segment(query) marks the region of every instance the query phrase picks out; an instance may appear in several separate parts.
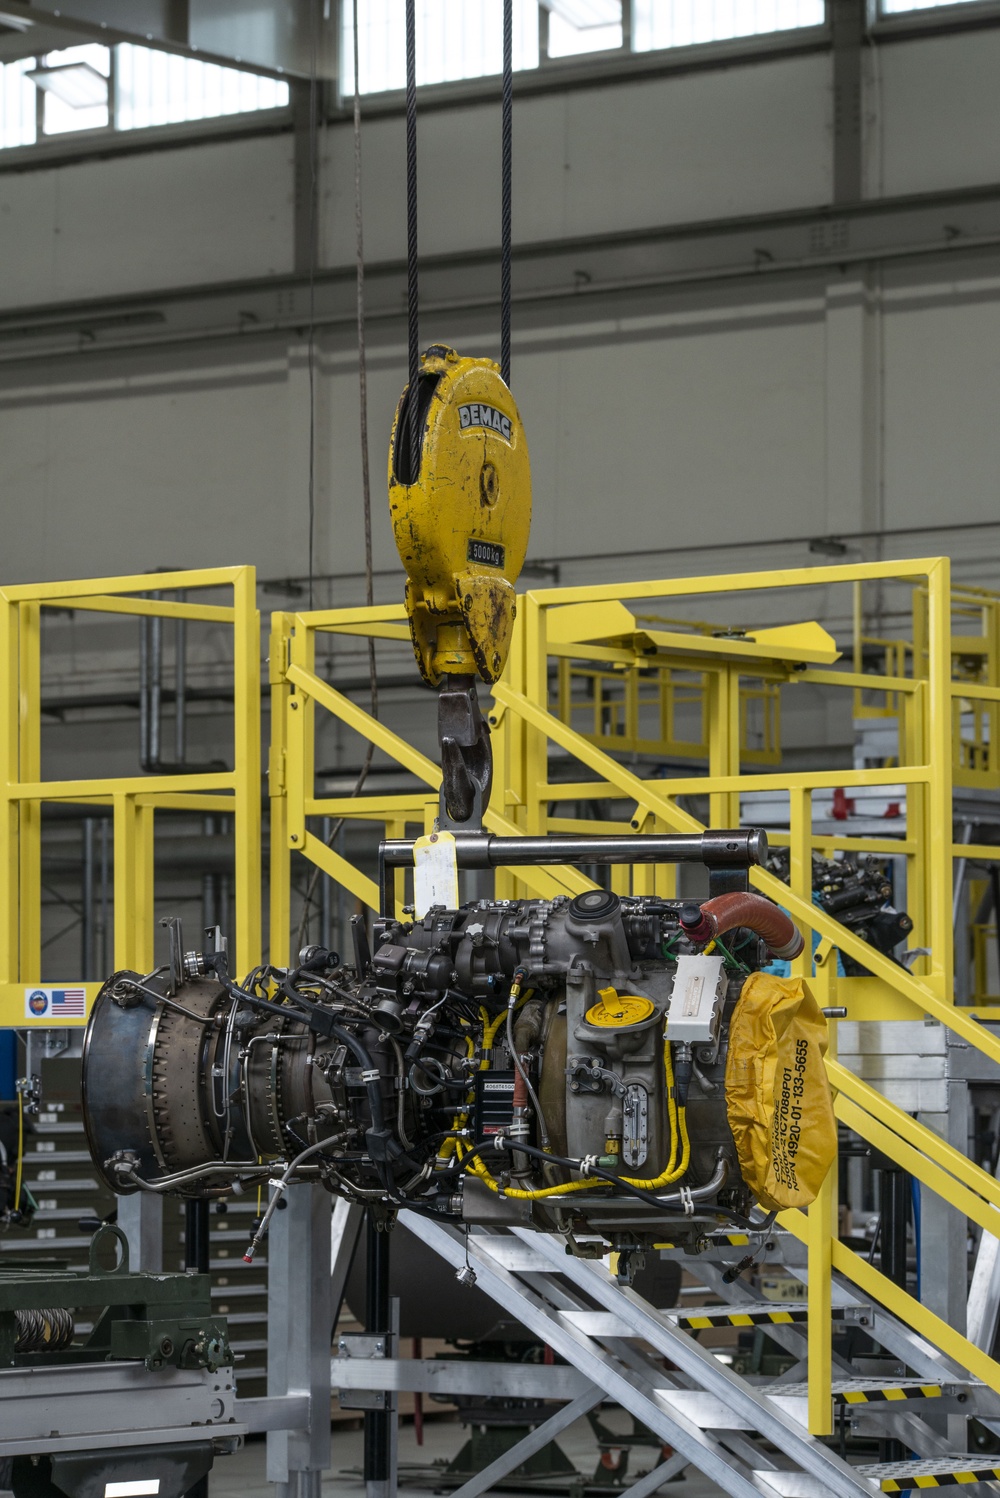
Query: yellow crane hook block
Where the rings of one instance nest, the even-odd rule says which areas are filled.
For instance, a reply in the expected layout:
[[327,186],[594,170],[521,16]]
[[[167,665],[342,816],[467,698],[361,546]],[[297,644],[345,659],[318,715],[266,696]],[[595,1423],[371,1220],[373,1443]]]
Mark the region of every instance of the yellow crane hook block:
[[407,575],[405,598],[414,650],[423,678],[436,687],[444,676],[477,674],[490,685],[500,677],[507,659],[515,614],[515,584],[526,555],[531,517],[530,462],[519,411],[496,363],[489,359],[461,357],[451,348],[435,344],[423,354],[415,392],[406,387],[397,408],[390,445],[388,479],[390,508],[396,544]]

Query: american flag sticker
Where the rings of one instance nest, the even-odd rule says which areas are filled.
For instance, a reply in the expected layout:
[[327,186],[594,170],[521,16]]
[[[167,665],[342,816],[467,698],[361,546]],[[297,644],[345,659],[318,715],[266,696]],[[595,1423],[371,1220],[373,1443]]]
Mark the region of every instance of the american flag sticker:
[[36,1021],[44,1019],[54,1022],[86,1017],[86,991],[84,987],[62,988],[35,988],[25,988],[25,1018]]

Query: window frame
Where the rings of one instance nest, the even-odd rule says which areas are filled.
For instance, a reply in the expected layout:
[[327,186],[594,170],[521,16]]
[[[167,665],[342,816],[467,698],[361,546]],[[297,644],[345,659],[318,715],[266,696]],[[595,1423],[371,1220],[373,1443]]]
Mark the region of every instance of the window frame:
[[[824,0],[825,19],[818,25],[743,35],[709,42],[635,52],[631,50],[632,0],[623,0],[623,42],[620,48],[549,58],[543,28],[547,29],[547,11],[539,4],[539,67],[514,71],[513,82],[515,94],[541,94],[642,78],[706,70],[742,61],[760,61],[772,56],[827,50],[832,43],[831,0]],[[495,98],[500,88],[500,70],[492,74],[418,85],[420,108],[459,106]],[[393,115],[405,110],[405,88],[362,93],[362,108],[366,118]],[[327,118],[333,121],[353,114],[353,94],[340,91],[340,51],[343,35],[343,11],[353,0],[338,0],[340,17],[336,32],[338,55],[338,78],[334,85],[335,94]]]
[[1000,0],[968,0],[964,3],[949,3],[945,0],[936,0],[935,4],[929,7],[892,13],[884,11],[882,0],[870,0],[874,13],[870,23],[870,34],[877,40],[895,40],[905,33],[907,37],[923,34],[930,35],[990,27],[1000,23]]
[[[202,139],[215,140],[276,132],[291,127],[296,85],[302,83],[300,79],[262,69],[233,68],[257,77],[268,77],[289,85],[289,103],[274,108],[242,111],[192,120],[122,129],[117,126],[118,104],[117,76],[118,72],[117,43],[107,43],[110,55],[108,124],[79,130],[48,134],[43,131],[45,99],[43,90],[36,88],[36,140],[28,145],[0,147],[0,173],[36,164],[40,165],[152,149],[164,149],[181,144],[196,144]],[[151,49],[197,61],[206,61],[186,51],[162,47]],[[43,65],[44,53],[33,57],[34,65]]]

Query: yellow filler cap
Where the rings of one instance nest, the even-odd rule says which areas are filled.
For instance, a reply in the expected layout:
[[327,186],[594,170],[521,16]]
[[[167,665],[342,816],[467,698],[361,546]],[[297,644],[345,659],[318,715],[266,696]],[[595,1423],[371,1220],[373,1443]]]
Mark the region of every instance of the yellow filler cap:
[[597,1027],[612,1028],[623,1028],[640,1023],[650,1017],[655,1011],[655,1005],[647,997],[625,994],[620,996],[612,986],[599,991],[599,1001],[586,1012],[585,1018],[588,1023]]

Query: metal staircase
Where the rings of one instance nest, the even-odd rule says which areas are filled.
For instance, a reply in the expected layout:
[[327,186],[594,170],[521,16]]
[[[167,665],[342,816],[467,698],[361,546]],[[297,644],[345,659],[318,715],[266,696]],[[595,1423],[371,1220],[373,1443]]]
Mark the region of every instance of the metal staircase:
[[[644,1498],[690,1464],[735,1498],[783,1495],[787,1498],[845,1498],[958,1485],[990,1484],[986,1491],[1000,1491],[1000,1458],[971,1454],[948,1442],[972,1415],[1000,1434],[1000,1398],[881,1307],[866,1301],[837,1276],[833,1286],[833,1318],[860,1325],[908,1370],[906,1377],[867,1376],[835,1356],[833,1399],[850,1418],[852,1429],[901,1441],[913,1456],[905,1461],[852,1465],[806,1429],[805,1361],[808,1333],[806,1305],[768,1303],[741,1281],[725,1286],[723,1263],[734,1254],[729,1244],[684,1260],[686,1268],[726,1305],[658,1311],[611,1276],[603,1263],[567,1255],[561,1240],[520,1228],[477,1230],[468,1235],[404,1210],[400,1222],[457,1270],[472,1266],[478,1285],[578,1372],[578,1381],[551,1391],[569,1402],[484,1472],[458,1490],[459,1498],[477,1498],[579,1417],[605,1400],[616,1402],[652,1431],[674,1453],[629,1489],[635,1498]],[[777,1381],[740,1376],[697,1339],[699,1329],[722,1324],[762,1326],[797,1362]],[[403,1381],[372,1359],[368,1375],[355,1363],[351,1381],[354,1387],[403,1387]],[[334,1362],[334,1383],[347,1363]],[[784,1234],[773,1236],[778,1257]],[[789,1268],[804,1280],[805,1269]]]

